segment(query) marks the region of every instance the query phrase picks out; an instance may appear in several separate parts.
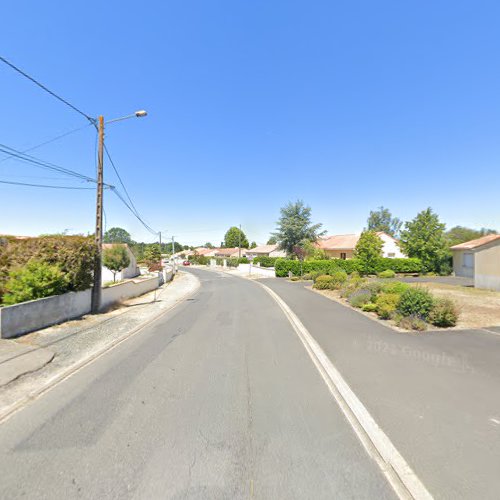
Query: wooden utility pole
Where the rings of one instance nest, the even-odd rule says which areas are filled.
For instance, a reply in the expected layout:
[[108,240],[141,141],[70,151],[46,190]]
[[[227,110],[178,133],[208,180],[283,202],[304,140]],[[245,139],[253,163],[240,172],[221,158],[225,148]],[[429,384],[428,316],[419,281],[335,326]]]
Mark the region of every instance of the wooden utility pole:
[[91,307],[92,313],[98,313],[100,308],[102,287],[102,251],[103,229],[102,223],[103,219],[103,162],[104,140],[104,117],[101,115],[98,120],[99,121],[98,138],[98,159],[97,182],[96,215],[95,240],[97,251],[94,268],[94,279],[92,293],[92,298]]
[[241,224],[239,224],[239,248],[238,246],[239,252],[239,258],[241,258]]

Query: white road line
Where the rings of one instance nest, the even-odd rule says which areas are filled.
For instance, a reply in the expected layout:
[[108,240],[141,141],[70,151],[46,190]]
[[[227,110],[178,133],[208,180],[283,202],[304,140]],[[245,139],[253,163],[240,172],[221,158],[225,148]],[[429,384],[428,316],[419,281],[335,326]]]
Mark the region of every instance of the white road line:
[[485,328],[484,328],[480,329],[480,330],[496,336],[500,336],[500,332],[493,331]]
[[368,453],[377,463],[399,498],[432,499],[432,496],[411,468],[348,385],[341,375],[321,348],[295,314],[283,300],[274,291],[264,284],[256,282],[269,293],[281,308],[305,347],[314,364],[322,376],[330,391]]

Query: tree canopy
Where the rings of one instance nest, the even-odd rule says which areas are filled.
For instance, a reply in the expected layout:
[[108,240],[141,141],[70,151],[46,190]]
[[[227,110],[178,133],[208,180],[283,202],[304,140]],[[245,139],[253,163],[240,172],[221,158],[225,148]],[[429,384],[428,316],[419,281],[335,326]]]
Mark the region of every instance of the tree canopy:
[[294,249],[302,246],[304,239],[313,242],[325,233],[321,231],[322,223],[313,224],[311,220],[311,208],[304,205],[303,201],[298,200],[295,202],[290,202],[280,210],[281,216],[277,223],[276,231],[273,235],[279,243],[280,248],[290,254],[295,254]]
[[267,245],[272,245],[277,244],[277,237],[273,235],[272,237],[271,235],[267,242]]
[[113,227],[106,231],[103,238],[104,243],[124,243],[129,244],[133,243],[130,233],[124,229],[119,227]]
[[120,245],[115,245],[110,248],[104,249],[103,254],[103,265],[110,270],[113,274],[113,281],[116,281],[116,274],[124,269],[130,265],[130,259],[128,253],[125,247]]
[[367,221],[367,228],[369,231],[380,232],[384,232],[394,237],[398,237],[403,223],[398,217],[393,217],[389,209],[381,206],[377,210],[371,211]]
[[482,228],[478,230],[465,227],[461,226],[456,226],[448,230],[445,234],[448,245],[451,246],[455,245],[471,240],[477,239],[483,236],[497,233],[495,229]]
[[373,231],[369,230],[362,232],[356,245],[354,253],[355,257],[360,260],[365,269],[371,269],[375,267],[376,261],[382,257],[383,242],[379,236]]
[[231,226],[226,233],[224,239],[224,246],[227,248],[234,248],[240,246],[243,248],[248,248],[249,244],[248,240],[244,232],[235,226]]
[[421,212],[411,221],[405,223],[405,228],[401,233],[401,246],[403,251],[410,257],[415,257],[420,259],[426,271],[431,272],[447,273],[450,269],[450,253],[449,248],[445,234],[445,224],[440,222],[438,215],[436,215],[430,207]]

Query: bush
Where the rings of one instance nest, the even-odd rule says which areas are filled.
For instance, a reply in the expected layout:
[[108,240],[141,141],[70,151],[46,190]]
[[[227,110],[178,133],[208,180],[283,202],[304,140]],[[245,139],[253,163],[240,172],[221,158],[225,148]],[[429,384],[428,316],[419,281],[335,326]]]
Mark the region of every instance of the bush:
[[427,289],[418,287],[414,288],[409,288],[402,293],[398,307],[398,311],[404,316],[415,316],[425,320],[427,319],[434,304],[434,299]]
[[332,277],[328,275],[322,275],[318,276],[313,286],[313,288],[320,290],[329,289],[333,289],[334,281]]
[[261,256],[257,256],[259,257],[255,257],[252,261],[252,264],[256,265],[260,263],[261,268],[262,267],[274,267],[275,263],[278,258],[277,257]]
[[386,283],[382,284],[382,291],[386,293],[397,294],[401,295],[402,294],[408,289],[410,288],[410,285],[406,283],[398,281],[393,281],[395,282]]
[[210,262],[209,258],[203,255],[197,255],[196,254],[188,256],[188,260],[194,264],[202,265],[206,265]]
[[5,285],[5,293],[3,297],[4,306],[64,293],[68,290],[68,283],[67,278],[57,265],[50,265],[46,263],[32,260],[23,268],[11,271],[8,280]]
[[343,283],[347,281],[348,277],[347,273],[344,271],[337,271],[331,274],[331,276],[335,289],[339,289]]
[[117,281],[116,280],[116,274],[129,266],[130,260],[128,253],[125,246],[118,244],[112,246],[103,250],[102,258],[102,262],[104,266],[110,270],[113,274],[113,282]]
[[352,293],[349,297],[349,301],[350,305],[356,308],[360,308],[370,302],[371,302],[371,292],[367,290],[362,289]]
[[360,277],[358,273],[353,273],[350,277],[340,288],[340,296],[344,298],[348,298],[349,296],[367,285],[365,280]]
[[289,279],[292,281],[300,281],[301,278],[297,276],[294,276]]
[[400,300],[400,295],[392,293],[382,293],[377,297],[376,302],[377,312],[378,316],[382,319],[388,319],[392,318],[396,311]]
[[435,299],[433,306],[429,314],[428,321],[435,326],[442,327],[452,327],[456,325],[458,319],[459,313],[453,301],[449,299],[444,298]]
[[362,310],[366,312],[376,312],[377,310],[377,306],[376,304],[372,302],[368,302],[362,306]]
[[230,267],[237,267],[239,263],[238,260],[240,260],[236,257],[232,257],[227,259],[227,266]]
[[[356,271],[368,274],[373,274],[390,269],[397,273],[418,273],[422,271],[422,266],[419,259],[401,258],[380,258],[368,269],[363,267],[362,263],[357,259],[348,259],[312,260],[303,262],[303,272],[308,273],[314,271],[318,271],[322,274],[331,274],[339,270],[344,270],[347,274],[351,274]],[[276,277],[287,277],[289,272],[295,275],[300,275],[300,262],[297,260],[278,258],[275,262]]]
[[238,258],[238,263],[241,264],[248,264],[250,262],[248,258],[246,257],[242,257]]
[[392,269],[388,269],[384,271],[378,273],[378,277],[381,278],[386,279],[393,278],[395,277],[395,273]]
[[373,282],[366,283],[363,287],[371,292],[371,295],[372,301],[375,301],[379,293],[382,292],[383,287],[382,283],[375,281],[371,281]]
[[[93,272],[96,255],[96,245],[93,237],[75,236],[44,236],[46,237],[30,238],[20,240],[13,238],[4,238],[4,244],[1,245],[0,280],[7,280],[9,271],[20,268],[27,265],[29,261],[36,261],[58,266],[66,278],[68,290],[75,291],[84,290],[90,288],[93,282]],[[4,287],[0,281],[0,290]]]
[[413,315],[404,317],[402,317],[397,321],[397,325],[402,328],[409,330],[425,331],[427,328],[426,322],[417,316]]

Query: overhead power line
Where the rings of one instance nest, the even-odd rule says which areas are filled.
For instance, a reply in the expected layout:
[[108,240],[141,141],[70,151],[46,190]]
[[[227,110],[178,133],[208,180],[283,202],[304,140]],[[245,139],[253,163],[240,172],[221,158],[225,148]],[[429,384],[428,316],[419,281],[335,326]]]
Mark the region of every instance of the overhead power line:
[[74,190],[92,190],[95,188],[89,187],[81,187],[65,186],[49,185],[41,184],[27,183],[10,181],[0,180],[0,183],[5,184],[24,186],[43,188],[61,189]]
[[[87,124],[82,127],[79,127],[66,132],[53,138],[31,147],[20,152],[24,154],[39,148],[43,146],[54,142],[74,133],[82,130],[90,126],[92,124]],[[8,156],[7,157],[0,159],[0,163],[12,158]]]
[[140,215],[136,213],[133,209],[127,202],[121,194],[116,188],[117,187],[112,187],[111,190],[129,210],[141,223],[151,234],[157,235],[159,231],[156,231],[152,228],[142,219]]
[[28,79],[48,93],[78,113],[83,116],[93,124],[96,120],[90,116],[79,109],[68,101],[49,89],[33,77],[28,74],[0,55],[0,61],[1,61],[26,78]]
[[[58,165],[51,163],[45,161],[30,155],[28,155],[6,145],[0,143],[0,151],[13,157],[20,161],[32,164],[38,167],[55,171],[84,180],[88,182],[96,183],[96,180],[90,177],[85,175]],[[110,185],[106,184],[104,185],[110,188]]]

